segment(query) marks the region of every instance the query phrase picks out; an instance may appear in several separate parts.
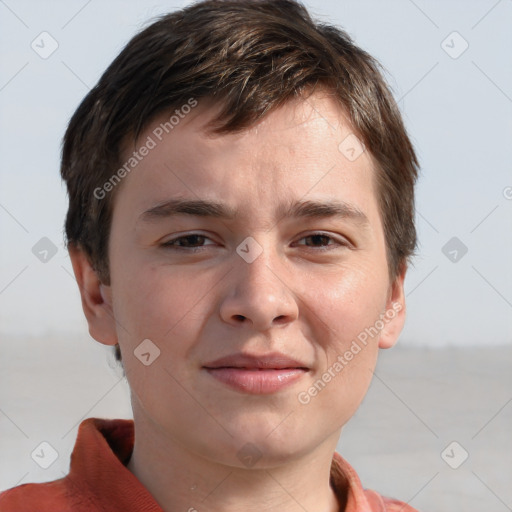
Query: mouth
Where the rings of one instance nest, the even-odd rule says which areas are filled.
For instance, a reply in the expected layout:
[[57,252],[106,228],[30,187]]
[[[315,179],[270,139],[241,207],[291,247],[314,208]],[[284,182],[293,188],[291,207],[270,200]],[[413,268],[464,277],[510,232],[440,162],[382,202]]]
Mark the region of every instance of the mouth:
[[252,394],[272,394],[295,383],[309,371],[309,367],[301,362],[279,353],[273,353],[259,356],[244,354],[236,354],[215,360],[204,365],[203,368],[214,378],[224,384],[240,392]]

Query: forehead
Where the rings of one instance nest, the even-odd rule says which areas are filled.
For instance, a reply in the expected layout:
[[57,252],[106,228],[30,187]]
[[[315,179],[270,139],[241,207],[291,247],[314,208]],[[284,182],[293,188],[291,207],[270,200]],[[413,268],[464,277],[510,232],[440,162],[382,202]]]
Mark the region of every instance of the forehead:
[[122,183],[123,191],[118,191],[135,210],[142,211],[173,197],[206,198],[225,203],[241,215],[253,216],[257,207],[262,214],[263,205],[282,209],[283,203],[301,199],[339,199],[372,216],[376,205],[373,160],[359,140],[345,114],[338,104],[327,93],[314,93],[306,99],[293,100],[269,113],[251,127],[235,133],[214,134],[206,129],[209,122],[216,117],[223,105],[200,99],[193,108],[178,108],[157,116],[131,147],[125,147],[123,158],[125,162],[137,158],[137,164]]

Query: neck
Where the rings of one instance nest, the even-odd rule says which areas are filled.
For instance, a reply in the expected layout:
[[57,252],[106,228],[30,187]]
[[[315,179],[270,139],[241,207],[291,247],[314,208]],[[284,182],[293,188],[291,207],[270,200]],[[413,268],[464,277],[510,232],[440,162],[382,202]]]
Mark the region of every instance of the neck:
[[294,460],[262,469],[234,467],[211,460],[192,452],[168,437],[143,418],[137,418],[134,410],[135,426],[135,445],[127,467],[147,489],[165,512],[181,511],[188,512],[238,512],[242,510],[249,512],[303,512],[307,510],[326,512],[340,512],[340,503],[330,485],[330,467],[339,432],[314,451]]

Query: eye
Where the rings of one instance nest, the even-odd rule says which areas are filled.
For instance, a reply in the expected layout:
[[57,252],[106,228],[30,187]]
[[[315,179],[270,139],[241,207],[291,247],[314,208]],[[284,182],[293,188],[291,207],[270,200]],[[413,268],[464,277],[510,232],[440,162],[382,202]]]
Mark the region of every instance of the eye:
[[[192,233],[168,240],[160,245],[165,248],[179,251],[198,252],[203,248],[210,245],[217,245],[209,238],[202,234],[196,233]],[[320,251],[327,251],[342,247],[347,247],[351,245],[347,240],[334,237],[322,232],[318,232],[307,235],[298,240],[297,245],[301,245],[312,249],[316,249]],[[300,242],[305,241],[305,243]]]
[[298,245],[301,245],[322,250],[329,250],[334,249],[338,247],[346,247],[350,245],[346,240],[342,239],[338,239],[331,236],[325,233],[319,232],[317,233],[313,233],[304,237],[299,240],[299,242],[303,240],[310,241],[303,244],[298,242]]
[[[194,249],[199,249],[205,246],[205,240],[206,241],[210,239],[204,235],[200,234],[189,234],[187,235],[178,237],[167,241],[161,244],[163,247],[168,248],[179,250]],[[206,244],[207,245],[213,245],[211,244]]]

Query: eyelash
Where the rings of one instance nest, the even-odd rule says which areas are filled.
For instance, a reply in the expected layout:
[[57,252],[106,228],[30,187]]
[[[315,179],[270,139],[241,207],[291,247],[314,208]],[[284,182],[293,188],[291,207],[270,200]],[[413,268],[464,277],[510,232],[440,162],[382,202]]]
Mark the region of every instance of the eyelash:
[[[173,250],[197,253],[202,251],[207,246],[191,247],[183,247],[175,244],[183,239],[198,238],[210,240],[208,236],[197,233],[193,233],[187,235],[181,236],[163,243],[162,247]],[[338,247],[350,247],[350,242],[339,240],[323,232],[315,232],[298,239],[302,240],[313,237],[318,237],[318,236],[326,238],[335,242],[335,244],[317,247],[308,247],[316,252],[324,252],[333,250],[332,246],[334,245]],[[299,244],[307,247],[305,244]]]

